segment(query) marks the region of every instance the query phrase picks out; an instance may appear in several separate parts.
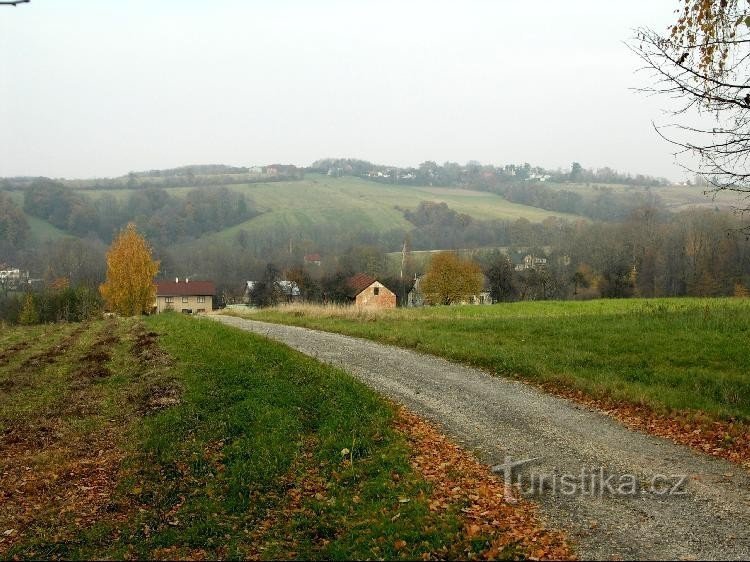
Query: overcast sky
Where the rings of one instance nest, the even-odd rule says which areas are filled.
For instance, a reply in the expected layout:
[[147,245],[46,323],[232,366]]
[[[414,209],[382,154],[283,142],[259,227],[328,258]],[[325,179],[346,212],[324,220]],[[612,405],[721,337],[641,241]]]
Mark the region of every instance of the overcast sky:
[[356,157],[383,164],[416,165],[425,160],[493,163],[527,162],[551,168],[568,168],[571,162],[681,179],[669,148],[653,131],[651,121],[665,119],[659,110],[665,101],[630,91],[647,79],[634,72],[639,62],[623,43],[638,25],[664,30],[673,19],[677,0],[581,1],[516,1],[406,2],[368,1],[99,0],[36,0],[16,8],[0,7],[0,176],[41,175],[56,177],[115,176],[131,171],[203,163],[242,165],[287,163],[306,165],[321,157]]

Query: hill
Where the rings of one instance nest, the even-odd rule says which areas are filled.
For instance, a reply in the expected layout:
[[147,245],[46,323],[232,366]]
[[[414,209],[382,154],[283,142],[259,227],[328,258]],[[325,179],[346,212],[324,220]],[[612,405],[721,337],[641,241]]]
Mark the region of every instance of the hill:
[[[65,232],[45,220],[35,217],[24,212],[24,215],[29,225],[32,239],[37,242],[48,240],[55,240],[60,238],[66,236]],[[21,210],[23,209],[23,192],[10,192],[11,197]]]
[[[227,185],[229,189],[247,195],[262,214],[250,220],[215,233],[210,237],[229,238],[244,230],[250,234],[272,228],[289,228],[304,234],[322,225],[335,225],[342,229],[369,229],[377,233],[395,229],[409,229],[413,226],[403,217],[403,210],[416,208],[421,201],[445,202],[451,209],[478,219],[501,219],[512,220],[523,218],[533,222],[540,222],[552,216],[573,219],[581,217],[548,211],[530,206],[512,203],[495,194],[465,189],[385,184],[350,176],[336,177],[307,173],[303,180],[261,183],[243,183]],[[133,192],[128,189],[104,190],[98,189],[92,190],[84,189],[77,192],[96,198],[107,193],[123,201]],[[183,196],[194,188],[190,187],[164,188],[170,195]],[[208,186],[201,189],[212,189]]]

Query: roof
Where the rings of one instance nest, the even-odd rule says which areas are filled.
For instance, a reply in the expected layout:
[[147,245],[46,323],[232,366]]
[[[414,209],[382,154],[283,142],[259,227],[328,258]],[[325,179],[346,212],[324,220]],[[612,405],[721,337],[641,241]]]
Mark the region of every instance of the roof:
[[375,282],[376,282],[376,279],[364,273],[359,273],[348,279],[346,285],[349,290],[349,294],[351,297],[355,297],[364,290]]
[[215,295],[215,284],[211,281],[186,281],[181,282],[167,281],[156,281],[157,292],[157,296],[211,296]]
[[304,256],[304,261],[308,262],[315,261],[321,261],[321,255],[318,253],[311,253],[313,254],[308,254]]

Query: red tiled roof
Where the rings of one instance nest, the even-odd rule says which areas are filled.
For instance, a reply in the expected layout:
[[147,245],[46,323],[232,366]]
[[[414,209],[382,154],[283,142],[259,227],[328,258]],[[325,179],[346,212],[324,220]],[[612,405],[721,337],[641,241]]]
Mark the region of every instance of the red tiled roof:
[[346,284],[349,289],[350,296],[355,297],[365,289],[377,280],[376,279],[364,273],[359,273],[348,279]]
[[211,281],[190,281],[186,282],[162,281],[156,281],[157,292],[157,296],[211,296],[215,295],[215,284]]
[[304,256],[304,259],[306,262],[321,261],[321,255],[318,253],[312,253],[314,254],[309,254]]

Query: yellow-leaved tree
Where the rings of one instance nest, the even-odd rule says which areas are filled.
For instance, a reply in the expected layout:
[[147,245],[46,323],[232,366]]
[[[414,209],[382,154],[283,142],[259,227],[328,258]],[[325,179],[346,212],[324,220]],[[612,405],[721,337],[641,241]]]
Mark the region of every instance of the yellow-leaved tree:
[[159,262],[153,260],[151,247],[143,236],[139,234],[134,224],[130,222],[113,242],[107,254],[107,275],[106,282],[100,286],[100,290],[109,310],[123,316],[139,315],[151,310],[156,300],[156,288],[154,279],[159,269]]
[[427,302],[431,304],[453,304],[468,300],[472,297],[479,294],[482,288],[482,271],[474,261],[460,259],[454,252],[439,252],[431,260],[429,268],[421,282],[421,289]]

